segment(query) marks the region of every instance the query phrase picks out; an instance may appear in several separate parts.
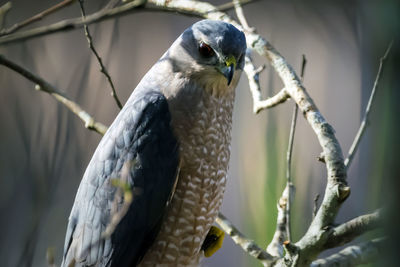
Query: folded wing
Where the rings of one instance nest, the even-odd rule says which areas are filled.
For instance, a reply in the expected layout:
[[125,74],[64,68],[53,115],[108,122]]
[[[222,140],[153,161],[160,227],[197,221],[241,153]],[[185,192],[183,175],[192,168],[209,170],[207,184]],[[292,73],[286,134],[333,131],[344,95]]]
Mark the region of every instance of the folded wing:
[[[134,93],[104,136],[94,154],[87,168],[79,188],[69,220],[64,249],[63,266],[126,266],[138,263],[154,240],[159,228],[177,177],[179,156],[178,155],[178,144],[171,127],[171,118],[167,101],[161,93],[155,91]],[[116,193],[118,189],[112,183],[113,179],[121,179],[121,170],[128,161],[130,167],[127,176],[122,178],[133,194],[133,198],[128,210],[113,232],[111,238],[101,237],[113,217],[122,208],[124,199]]]

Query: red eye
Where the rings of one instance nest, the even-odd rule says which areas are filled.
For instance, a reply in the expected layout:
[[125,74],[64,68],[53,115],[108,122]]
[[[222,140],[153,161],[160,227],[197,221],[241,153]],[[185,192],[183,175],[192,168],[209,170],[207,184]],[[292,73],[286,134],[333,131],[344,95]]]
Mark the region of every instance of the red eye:
[[214,52],[212,48],[208,45],[203,42],[201,42],[199,46],[199,53],[204,57],[208,58],[214,55]]

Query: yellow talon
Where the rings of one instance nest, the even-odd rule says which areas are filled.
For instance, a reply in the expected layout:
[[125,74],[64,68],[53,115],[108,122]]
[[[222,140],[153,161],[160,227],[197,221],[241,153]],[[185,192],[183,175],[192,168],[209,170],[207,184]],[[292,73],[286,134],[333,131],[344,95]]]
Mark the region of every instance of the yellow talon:
[[205,257],[210,257],[218,250],[222,247],[222,245],[225,233],[222,230],[215,226],[211,226],[211,227],[205,239],[201,248],[204,252]]

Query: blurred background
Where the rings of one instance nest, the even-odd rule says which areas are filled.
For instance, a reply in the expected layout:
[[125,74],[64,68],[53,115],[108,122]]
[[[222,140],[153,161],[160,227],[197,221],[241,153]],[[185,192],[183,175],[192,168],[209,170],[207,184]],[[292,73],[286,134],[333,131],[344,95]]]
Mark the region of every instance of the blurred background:
[[[371,114],[370,124],[348,174],[348,181],[353,191],[336,218],[338,223],[371,211],[387,203],[396,203],[399,180],[399,102],[398,62],[399,4],[395,1],[269,1],[265,0],[246,5],[244,10],[250,25],[271,42],[299,74],[303,55],[307,57],[304,85],[327,120],[335,129],[345,157],[359,127],[378,67],[380,59],[391,40],[395,39],[394,47],[386,62]],[[46,266],[46,252],[49,248],[54,252],[56,263],[60,265],[67,221],[80,180],[101,136],[84,128],[80,120],[49,95],[34,90],[34,84],[10,70],[0,65],[0,266]],[[286,152],[293,104],[292,100],[254,116],[247,78],[243,75],[238,87],[234,113],[232,149],[229,177],[222,211],[241,231],[264,247],[269,243],[275,230],[277,202],[285,185]],[[109,126],[119,111],[110,94],[110,88],[87,44],[83,28],[1,46],[0,53],[36,73],[55,86],[64,91],[99,121]],[[183,30],[199,19],[171,13],[137,12],[90,26],[95,45],[113,80],[120,99],[124,103],[141,78]],[[322,152],[315,136],[303,117],[299,114],[293,153],[293,177],[296,190],[292,213],[293,240],[297,241],[305,232],[312,218],[313,200],[316,194],[323,194],[326,183],[326,167],[315,159]],[[203,262],[203,266],[261,266],[226,237],[222,249]],[[6,26],[10,26],[54,5],[56,1],[31,1],[15,0],[6,20]],[[269,65],[260,77],[264,97],[271,96],[283,87],[281,82]],[[80,16],[79,3],[74,4],[32,25],[34,27]],[[88,15],[104,6],[107,1],[90,1],[85,2]],[[265,59],[254,56],[257,66],[266,63]],[[398,251],[398,246],[389,244],[387,251]],[[395,222],[397,213],[392,211],[390,221]],[[375,237],[373,233],[356,241]],[[217,6],[225,1],[213,1]],[[322,256],[332,254],[328,250]]]

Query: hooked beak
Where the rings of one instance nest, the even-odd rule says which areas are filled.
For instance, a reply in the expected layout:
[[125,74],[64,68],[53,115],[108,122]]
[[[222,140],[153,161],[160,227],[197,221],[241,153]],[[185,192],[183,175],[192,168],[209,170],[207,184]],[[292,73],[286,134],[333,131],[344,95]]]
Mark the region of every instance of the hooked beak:
[[225,61],[223,65],[218,68],[219,71],[224,75],[227,80],[227,84],[228,86],[230,85],[233,78],[234,73],[236,64],[236,60],[233,56],[229,56]]

